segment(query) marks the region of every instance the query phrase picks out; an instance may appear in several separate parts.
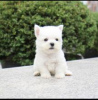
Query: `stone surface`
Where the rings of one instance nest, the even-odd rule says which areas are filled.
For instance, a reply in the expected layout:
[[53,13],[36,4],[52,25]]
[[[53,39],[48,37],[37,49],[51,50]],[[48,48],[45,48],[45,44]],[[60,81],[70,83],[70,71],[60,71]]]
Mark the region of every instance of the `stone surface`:
[[69,61],[67,62],[69,66],[69,69],[73,72],[73,76],[65,76],[65,78],[61,79],[57,79],[53,77],[49,79],[44,79],[40,77],[34,77],[32,71],[33,66],[29,66],[13,68],[3,69],[0,70],[0,98],[98,98],[98,58],[92,58],[90,59],[85,59],[81,60]]

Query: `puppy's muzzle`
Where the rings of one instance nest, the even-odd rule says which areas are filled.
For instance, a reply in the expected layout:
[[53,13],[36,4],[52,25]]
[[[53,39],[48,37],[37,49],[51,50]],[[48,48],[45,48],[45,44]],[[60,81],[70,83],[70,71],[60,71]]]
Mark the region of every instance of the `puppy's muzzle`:
[[52,46],[48,49],[54,49],[54,43],[50,43],[50,46]]
[[51,47],[54,47],[54,43],[50,43]]

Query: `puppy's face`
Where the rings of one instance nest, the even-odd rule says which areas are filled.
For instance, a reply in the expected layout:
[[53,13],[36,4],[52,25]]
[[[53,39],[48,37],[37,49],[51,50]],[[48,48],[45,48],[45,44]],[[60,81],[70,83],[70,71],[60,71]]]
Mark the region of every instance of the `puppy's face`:
[[50,54],[48,53],[53,53],[61,49],[62,49],[62,35],[63,25],[55,26],[48,26],[40,27],[37,25],[34,26],[35,35],[37,39],[36,40],[36,46],[38,50],[45,51],[43,52]]

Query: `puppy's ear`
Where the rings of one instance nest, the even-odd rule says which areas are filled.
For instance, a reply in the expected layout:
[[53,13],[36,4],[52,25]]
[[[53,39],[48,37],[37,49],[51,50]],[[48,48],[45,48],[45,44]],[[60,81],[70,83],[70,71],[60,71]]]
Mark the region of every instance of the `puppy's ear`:
[[59,25],[58,27],[62,32],[63,30],[63,25]]
[[34,32],[36,37],[38,37],[38,36],[40,32],[40,26],[39,26],[35,24],[34,27]]

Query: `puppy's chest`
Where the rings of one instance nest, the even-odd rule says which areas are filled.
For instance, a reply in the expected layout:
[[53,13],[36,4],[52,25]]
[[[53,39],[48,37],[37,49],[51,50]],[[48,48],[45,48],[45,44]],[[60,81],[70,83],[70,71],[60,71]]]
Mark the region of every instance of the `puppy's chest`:
[[55,58],[48,58],[45,62],[45,66],[50,70],[56,69],[55,68],[57,64],[57,59]]

